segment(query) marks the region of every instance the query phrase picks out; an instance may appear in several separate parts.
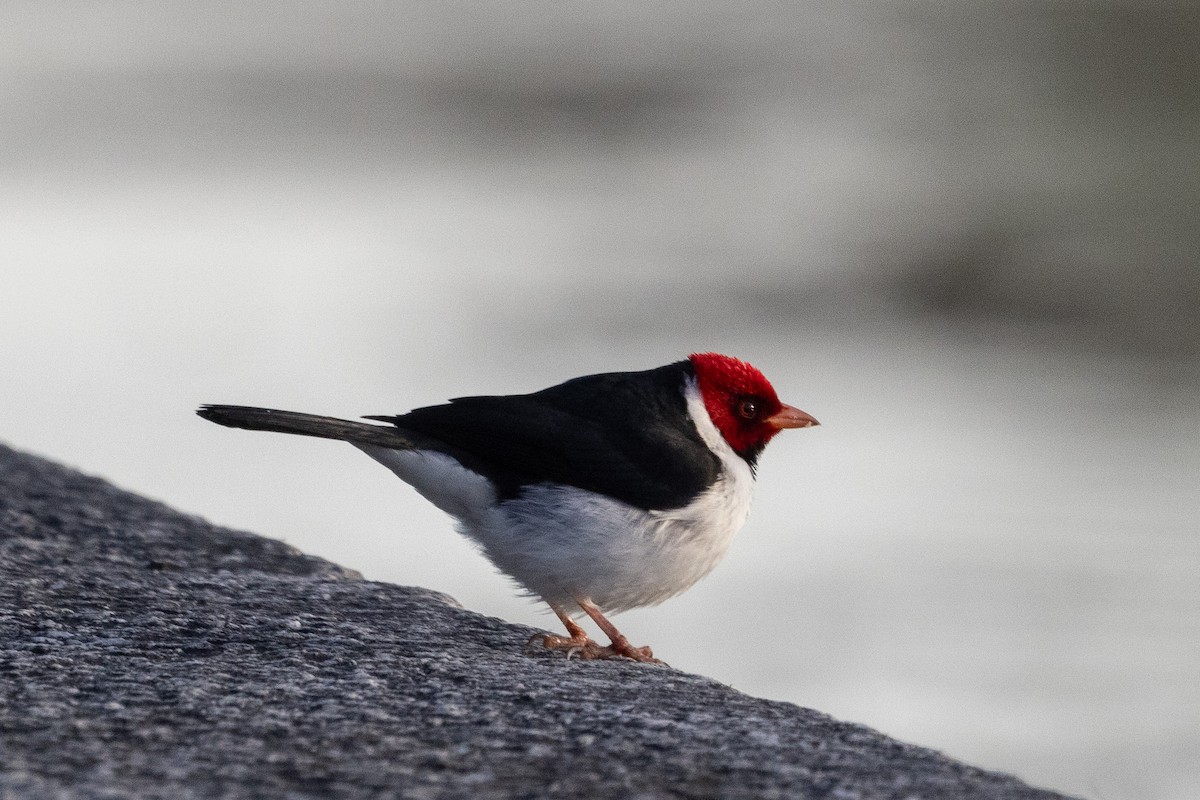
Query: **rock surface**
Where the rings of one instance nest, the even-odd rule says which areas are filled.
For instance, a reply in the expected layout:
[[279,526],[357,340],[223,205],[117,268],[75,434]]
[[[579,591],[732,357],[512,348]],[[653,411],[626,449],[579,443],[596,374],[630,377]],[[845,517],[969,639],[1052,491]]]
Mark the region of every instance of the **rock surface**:
[[427,590],[368,582],[357,574],[268,539],[217,527],[55,464],[0,446],[0,798],[355,798],[897,798],[1052,798],[1060,796],[794,705],[752,698],[708,679],[661,667],[622,662],[582,662],[524,650],[533,630],[461,609],[449,598]]

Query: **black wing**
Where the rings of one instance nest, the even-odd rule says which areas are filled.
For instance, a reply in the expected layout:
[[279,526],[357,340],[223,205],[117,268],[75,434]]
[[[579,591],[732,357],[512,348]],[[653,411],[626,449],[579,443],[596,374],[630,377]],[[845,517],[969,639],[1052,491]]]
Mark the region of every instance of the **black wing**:
[[545,482],[568,484],[607,495],[646,510],[679,508],[716,481],[720,468],[719,460],[703,442],[688,414],[681,388],[692,367],[687,361],[648,371],[585,376],[529,395],[460,397],[447,404],[422,408],[396,417],[374,417],[447,444],[446,452],[495,481],[502,498],[515,498],[524,486]]

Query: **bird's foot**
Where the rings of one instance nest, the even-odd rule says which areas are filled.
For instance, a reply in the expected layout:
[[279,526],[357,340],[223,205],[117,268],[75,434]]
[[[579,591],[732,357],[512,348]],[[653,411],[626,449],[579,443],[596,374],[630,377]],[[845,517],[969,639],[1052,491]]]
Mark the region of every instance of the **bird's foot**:
[[579,657],[584,660],[589,660],[603,657],[598,654],[604,648],[582,633],[573,636],[567,637],[546,633],[537,633],[530,638],[527,644],[527,649],[532,649],[539,641],[544,649],[551,650],[564,651],[568,660],[575,656]]
[[539,639],[544,649],[564,651],[568,660],[574,657],[584,660],[603,660],[623,658],[639,662],[660,664],[664,663],[654,657],[650,647],[633,647],[624,637],[606,646],[600,645],[585,635],[566,637],[545,633],[539,633],[530,638],[527,647],[532,647]]
[[621,641],[615,641],[602,650],[609,651],[611,655],[602,657],[621,657],[644,663],[665,664],[659,659],[655,658],[650,646],[635,647],[622,637]]

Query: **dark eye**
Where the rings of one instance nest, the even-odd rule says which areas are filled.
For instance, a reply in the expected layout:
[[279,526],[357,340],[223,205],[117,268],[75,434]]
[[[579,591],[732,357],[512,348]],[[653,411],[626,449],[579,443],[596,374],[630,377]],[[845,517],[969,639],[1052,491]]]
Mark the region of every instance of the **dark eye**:
[[758,415],[759,409],[757,402],[752,399],[742,399],[737,406],[737,412],[743,418],[749,420],[755,419]]

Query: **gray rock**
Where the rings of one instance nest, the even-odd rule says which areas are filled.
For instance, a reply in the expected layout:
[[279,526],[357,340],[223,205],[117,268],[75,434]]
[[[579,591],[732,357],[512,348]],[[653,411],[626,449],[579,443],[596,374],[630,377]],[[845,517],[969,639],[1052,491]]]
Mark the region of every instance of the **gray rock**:
[[0,798],[384,798],[897,798],[1050,798],[1059,796],[795,705],[752,698],[711,680],[662,667],[624,662],[582,662],[524,649],[533,630],[462,609],[446,596],[422,589],[376,583],[278,542],[208,524],[69,469],[0,446]]

